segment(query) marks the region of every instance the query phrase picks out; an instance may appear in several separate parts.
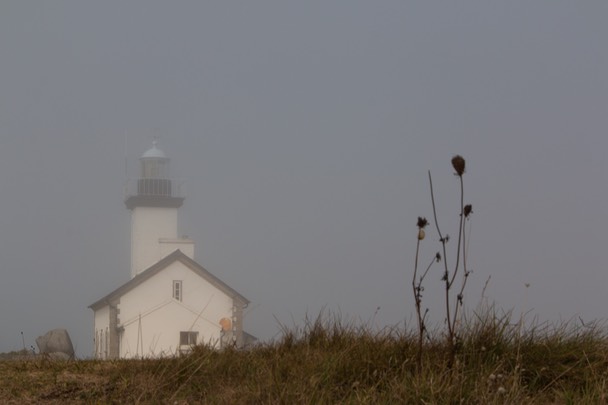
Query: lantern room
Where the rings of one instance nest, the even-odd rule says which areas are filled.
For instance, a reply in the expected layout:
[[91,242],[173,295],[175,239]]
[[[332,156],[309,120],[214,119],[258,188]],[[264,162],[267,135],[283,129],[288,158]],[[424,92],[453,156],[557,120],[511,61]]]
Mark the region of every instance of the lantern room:
[[169,177],[169,159],[162,150],[157,147],[157,142],[154,140],[152,148],[145,152],[140,159],[140,177],[138,180],[137,194],[141,196],[148,196],[171,197],[171,181]]

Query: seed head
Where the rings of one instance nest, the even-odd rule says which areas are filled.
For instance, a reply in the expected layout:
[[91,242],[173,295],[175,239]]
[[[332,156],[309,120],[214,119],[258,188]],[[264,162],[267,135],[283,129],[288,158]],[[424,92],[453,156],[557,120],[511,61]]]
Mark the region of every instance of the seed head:
[[422,217],[418,217],[417,226],[420,230],[421,229],[425,228],[428,224],[428,222],[426,218]]
[[465,171],[465,161],[463,157],[459,155],[455,155],[451,160],[453,168],[455,169],[457,175],[461,177],[462,177]]
[[470,204],[466,205],[465,204],[464,211],[464,215],[466,219],[473,211],[472,210],[472,205]]

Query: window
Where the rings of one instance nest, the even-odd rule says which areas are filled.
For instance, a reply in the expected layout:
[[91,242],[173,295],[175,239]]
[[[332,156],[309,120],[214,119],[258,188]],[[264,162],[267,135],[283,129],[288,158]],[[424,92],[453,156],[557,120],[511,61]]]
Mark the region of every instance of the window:
[[190,331],[181,331],[180,334],[180,346],[191,346],[196,345],[197,342],[198,332]]
[[182,301],[182,281],[180,280],[174,280],[173,283],[173,293],[172,297],[178,301]]

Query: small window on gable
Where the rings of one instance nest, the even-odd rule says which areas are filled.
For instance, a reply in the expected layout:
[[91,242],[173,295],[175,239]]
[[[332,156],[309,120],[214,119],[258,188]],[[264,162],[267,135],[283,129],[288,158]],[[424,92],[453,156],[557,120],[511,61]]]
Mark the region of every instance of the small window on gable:
[[181,331],[180,334],[180,346],[192,346],[196,345],[197,342],[198,332],[194,331]]
[[174,280],[173,283],[173,293],[172,297],[177,300],[180,301],[182,301],[182,281],[180,280]]

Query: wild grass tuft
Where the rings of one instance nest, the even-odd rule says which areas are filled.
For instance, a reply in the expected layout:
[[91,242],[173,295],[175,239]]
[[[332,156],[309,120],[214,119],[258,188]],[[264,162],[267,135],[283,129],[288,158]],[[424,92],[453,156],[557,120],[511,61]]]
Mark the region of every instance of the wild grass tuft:
[[95,360],[56,361],[35,357],[28,359],[0,361],[0,403],[192,403],[255,404],[295,403],[299,404],[340,403],[468,403],[479,404],[606,403],[608,375],[608,338],[603,324],[584,325],[574,322],[557,325],[540,324],[524,325],[507,314],[490,307],[476,313],[469,313],[462,319],[460,347],[454,362],[448,367],[452,357],[451,347],[444,339],[432,339],[424,342],[422,369],[417,368],[418,336],[415,330],[409,333],[397,328],[378,331],[327,314],[306,320],[302,326],[284,330],[282,337],[276,341],[243,351],[232,349],[218,351],[199,345],[188,356],[160,359],[99,361]]

